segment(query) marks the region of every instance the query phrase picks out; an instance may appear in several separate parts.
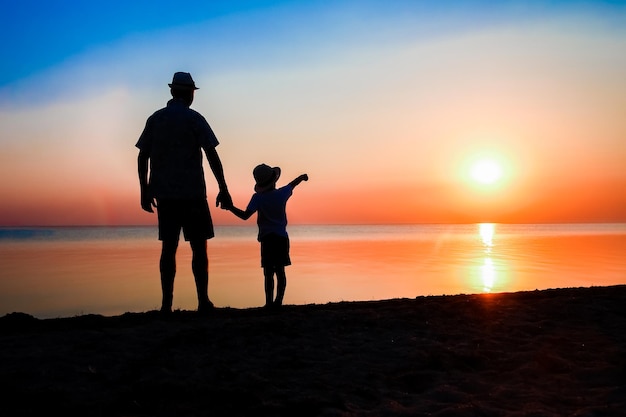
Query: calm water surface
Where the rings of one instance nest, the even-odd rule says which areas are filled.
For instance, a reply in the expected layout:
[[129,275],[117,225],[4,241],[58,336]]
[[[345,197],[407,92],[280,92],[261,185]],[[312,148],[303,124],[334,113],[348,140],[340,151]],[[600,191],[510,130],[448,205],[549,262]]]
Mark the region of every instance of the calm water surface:
[[[413,297],[421,295],[498,292],[570,287],[606,286],[626,283],[626,224],[579,224],[533,225],[476,224],[470,225],[352,226],[290,226],[292,265],[287,268],[288,285],[285,300],[286,304],[303,304]],[[115,315],[130,311],[144,311],[159,308],[160,290],[158,263],[160,248],[155,227],[73,227],[69,228],[0,228],[0,316],[15,311],[25,312],[41,318],[87,314]],[[216,305],[240,308],[261,306],[265,301],[255,226],[223,226],[216,228],[216,238],[209,241],[210,297]],[[178,271],[175,286],[175,308],[196,309],[195,289],[190,264],[191,253],[187,244],[181,243],[178,256]]]

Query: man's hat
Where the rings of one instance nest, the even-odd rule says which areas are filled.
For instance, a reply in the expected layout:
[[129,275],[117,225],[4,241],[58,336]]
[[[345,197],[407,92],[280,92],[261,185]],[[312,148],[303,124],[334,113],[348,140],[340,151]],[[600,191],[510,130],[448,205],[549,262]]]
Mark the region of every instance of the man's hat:
[[254,178],[256,183],[254,188],[255,192],[262,192],[267,190],[271,188],[276,182],[280,176],[282,170],[278,167],[271,167],[265,164],[260,164],[254,168],[253,173]]
[[173,77],[172,83],[169,84],[170,88],[179,89],[185,89],[196,90],[198,89],[195,84],[192,78],[190,73],[184,72],[176,72]]

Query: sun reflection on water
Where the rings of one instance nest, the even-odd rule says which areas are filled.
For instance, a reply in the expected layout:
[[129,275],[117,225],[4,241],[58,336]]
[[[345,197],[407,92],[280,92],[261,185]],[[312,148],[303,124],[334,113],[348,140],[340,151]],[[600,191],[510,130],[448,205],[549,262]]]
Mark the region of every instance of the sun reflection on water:
[[481,267],[481,277],[483,285],[483,292],[490,292],[493,288],[495,282],[496,276],[496,271],[492,259],[488,257],[486,257],[482,266]]
[[483,260],[483,264],[480,269],[480,279],[481,277],[484,292],[491,292],[494,286],[497,277],[494,263],[491,257],[492,250],[494,245],[493,240],[495,233],[495,224],[491,223],[482,223],[478,225],[480,239],[483,245],[485,256]]
[[491,223],[481,223],[478,225],[480,238],[485,248],[485,253],[490,253],[493,246],[493,240],[495,233],[495,224]]

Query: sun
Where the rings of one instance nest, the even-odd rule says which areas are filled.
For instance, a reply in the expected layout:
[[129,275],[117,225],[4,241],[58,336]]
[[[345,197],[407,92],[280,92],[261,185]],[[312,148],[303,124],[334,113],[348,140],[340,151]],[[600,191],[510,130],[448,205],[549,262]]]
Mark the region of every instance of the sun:
[[501,165],[493,159],[489,158],[486,158],[475,161],[471,166],[470,171],[471,178],[478,183],[487,185],[495,183],[502,178],[503,171]]

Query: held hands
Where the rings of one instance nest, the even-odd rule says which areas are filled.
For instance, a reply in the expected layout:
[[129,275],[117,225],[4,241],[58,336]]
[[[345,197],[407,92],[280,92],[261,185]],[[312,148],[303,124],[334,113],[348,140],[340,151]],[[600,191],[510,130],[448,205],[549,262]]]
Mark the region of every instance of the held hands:
[[216,207],[221,207],[222,209],[229,210],[232,208],[233,204],[232,199],[228,191],[229,190],[220,190],[217,196],[216,201]]

